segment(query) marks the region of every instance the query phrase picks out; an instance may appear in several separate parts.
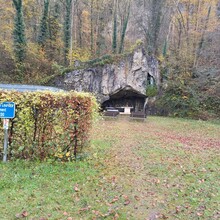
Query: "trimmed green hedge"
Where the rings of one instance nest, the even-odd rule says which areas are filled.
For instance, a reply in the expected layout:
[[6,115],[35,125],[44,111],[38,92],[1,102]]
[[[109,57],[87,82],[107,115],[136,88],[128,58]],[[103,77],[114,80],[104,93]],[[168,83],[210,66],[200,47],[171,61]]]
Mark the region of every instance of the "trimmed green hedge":
[[[16,106],[16,115],[14,119],[10,119],[9,130],[9,159],[35,159],[44,160],[50,158],[58,158],[61,160],[69,160],[74,159],[81,148],[85,145],[88,140],[88,133],[91,126],[92,118],[98,108],[97,104],[94,97],[88,94],[69,92],[24,92],[24,93],[13,91],[0,91],[0,102],[15,102]],[[1,129],[0,137],[2,145],[0,145],[0,154],[2,158],[1,152],[3,152],[3,129]]]

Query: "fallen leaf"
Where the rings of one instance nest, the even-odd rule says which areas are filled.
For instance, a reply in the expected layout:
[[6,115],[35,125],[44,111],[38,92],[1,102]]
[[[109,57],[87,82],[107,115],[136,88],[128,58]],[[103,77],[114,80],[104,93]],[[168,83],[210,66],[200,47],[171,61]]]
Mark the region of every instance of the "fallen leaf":
[[198,216],[202,216],[203,214],[198,212],[197,215]]
[[80,191],[78,187],[78,184],[76,184],[74,188],[75,192],[79,192]]
[[117,196],[115,196],[113,200],[110,202],[113,203],[119,200],[119,197]]
[[133,197],[138,201],[140,201],[140,197],[136,196]]
[[155,181],[155,184],[159,184],[160,182],[159,178],[158,180],[157,178]]
[[177,206],[176,209],[176,214],[178,214],[181,210],[181,206]]
[[168,219],[168,216],[165,216],[163,213],[161,216],[162,219]]
[[63,215],[66,216],[69,214],[67,212],[63,212]]
[[91,206],[87,206],[89,207],[82,208],[78,211],[80,212],[86,211],[90,210]]
[[21,215],[23,217],[27,217],[28,216],[28,212],[27,211],[23,211]]
[[79,202],[80,200],[79,196],[78,198],[77,196],[75,199],[76,202]]
[[98,216],[99,214],[100,216],[100,212],[96,210],[92,210],[92,214],[93,213]]
[[130,200],[126,200],[124,203],[124,205],[126,205],[130,204]]
[[112,182],[115,182],[116,181],[116,177],[114,175],[112,178]]
[[114,220],[115,220],[119,219],[119,215],[116,213],[113,219]]
[[127,195],[122,195],[122,196],[125,200],[129,198],[128,197]]

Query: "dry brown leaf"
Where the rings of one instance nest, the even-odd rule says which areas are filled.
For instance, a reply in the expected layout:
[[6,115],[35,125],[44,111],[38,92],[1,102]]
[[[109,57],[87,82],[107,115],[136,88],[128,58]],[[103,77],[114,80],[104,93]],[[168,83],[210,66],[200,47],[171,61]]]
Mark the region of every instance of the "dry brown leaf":
[[80,191],[78,187],[76,185],[74,188],[75,192],[79,192]]
[[119,200],[119,197],[117,196],[115,196],[113,200],[110,202],[113,203]]
[[130,204],[130,200],[126,200],[124,203],[124,205],[126,205]]
[[21,215],[23,217],[27,217],[28,216],[28,212],[27,211],[23,211]]
[[67,212],[63,212],[63,215],[66,216],[69,214]]
[[139,197],[135,195],[134,198],[138,201],[140,201],[140,197]]

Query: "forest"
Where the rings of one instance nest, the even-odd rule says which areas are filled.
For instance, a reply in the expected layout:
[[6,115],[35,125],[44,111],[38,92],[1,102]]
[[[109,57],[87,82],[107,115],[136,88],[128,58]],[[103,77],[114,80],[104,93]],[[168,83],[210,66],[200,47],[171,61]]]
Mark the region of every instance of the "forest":
[[7,0],[0,0],[0,83],[45,84],[52,77],[63,72],[64,70],[72,67],[75,61],[87,62],[107,55],[120,57],[130,52],[138,46],[142,45],[149,55],[157,58],[160,64],[161,82],[161,88],[159,89],[155,108],[165,109],[168,114],[173,116],[197,118],[205,120],[219,118],[220,106],[220,6],[220,0]]

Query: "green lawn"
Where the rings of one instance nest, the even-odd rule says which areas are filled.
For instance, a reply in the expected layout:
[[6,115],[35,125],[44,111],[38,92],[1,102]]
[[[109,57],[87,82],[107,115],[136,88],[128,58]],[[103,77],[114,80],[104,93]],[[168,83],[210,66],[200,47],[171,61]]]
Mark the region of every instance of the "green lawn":
[[220,219],[220,125],[207,122],[157,117],[150,117],[144,122],[133,122],[126,120],[100,121],[95,125],[91,135],[92,139],[91,146],[86,149],[81,160],[66,163],[56,162],[39,162],[17,161],[4,164],[0,163],[0,220],[24,219],[49,220],[62,219],[66,220],[77,219],[152,219],[179,219],[183,220],[196,219]]

